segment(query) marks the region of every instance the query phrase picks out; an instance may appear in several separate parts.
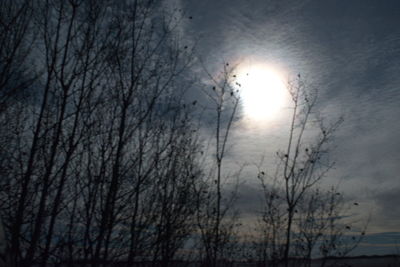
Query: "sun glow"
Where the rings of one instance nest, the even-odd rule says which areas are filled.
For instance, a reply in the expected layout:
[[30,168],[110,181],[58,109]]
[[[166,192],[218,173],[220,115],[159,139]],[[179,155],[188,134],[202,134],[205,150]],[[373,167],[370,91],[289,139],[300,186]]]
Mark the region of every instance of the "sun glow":
[[288,99],[288,95],[282,75],[276,70],[267,66],[260,65],[239,69],[236,85],[240,87],[240,93],[242,100],[245,117],[252,120],[260,121],[271,120],[277,117],[278,113],[286,104]]

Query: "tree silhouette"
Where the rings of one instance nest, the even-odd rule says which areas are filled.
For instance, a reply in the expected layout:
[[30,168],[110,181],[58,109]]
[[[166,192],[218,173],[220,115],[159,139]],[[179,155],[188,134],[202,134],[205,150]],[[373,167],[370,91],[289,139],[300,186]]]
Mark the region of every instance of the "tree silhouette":
[[275,265],[282,260],[288,267],[292,249],[294,255],[299,253],[310,263],[311,254],[317,242],[321,240],[328,230],[329,220],[335,228],[339,220],[333,216],[341,216],[339,206],[340,200],[337,196],[335,190],[324,193],[318,189],[318,184],[335,164],[329,159],[330,144],[335,132],[342,122],[341,118],[328,126],[315,110],[317,102],[317,91],[309,89],[299,74],[296,80],[289,83],[289,88],[292,99],[293,107],[290,124],[287,148],[277,153],[279,161],[276,170],[270,174],[261,170],[259,174],[264,194],[264,209],[261,221],[264,238],[264,252]]

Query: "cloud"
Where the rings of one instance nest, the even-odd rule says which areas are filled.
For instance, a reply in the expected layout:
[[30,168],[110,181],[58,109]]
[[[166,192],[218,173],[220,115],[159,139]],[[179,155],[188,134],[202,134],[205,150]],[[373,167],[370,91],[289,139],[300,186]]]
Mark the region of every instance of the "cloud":
[[[400,51],[400,43],[397,11],[400,6],[399,1],[388,1],[383,4],[371,0],[355,2],[351,4],[335,1],[295,1],[289,0],[253,1],[225,0],[217,1],[206,0],[202,1],[185,1],[183,5],[193,17],[186,32],[198,41],[198,53],[212,70],[217,68],[221,61],[226,60],[238,62],[246,58],[250,60],[259,59],[276,64],[294,74],[300,73],[320,90],[320,109],[327,118],[335,118],[344,114],[345,122],[337,134],[333,158],[337,160],[336,169],[331,172],[326,184],[341,184],[349,199],[355,199],[363,203],[363,211],[366,215],[371,211],[373,219],[371,223],[382,229],[386,226],[394,229],[400,211],[395,208],[391,208],[398,199],[396,192],[400,192],[399,168],[400,156],[400,126],[397,122],[400,115],[400,75],[400,61],[398,56]],[[250,127],[237,124],[231,137],[231,147],[230,160],[236,162],[255,163],[266,154],[266,170],[274,166],[274,153],[285,144],[286,122],[282,121],[266,127]],[[243,206],[247,211],[254,202],[251,188],[243,187]],[[256,170],[249,171],[244,179],[251,180],[256,176]],[[384,221],[390,218],[391,223]]]
[[400,203],[400,187],[394,187],[396,188],[391,188],[380,192],[375,194],[374,199],[379,208],[378,215],[382,217],[383,220],[389,220],[397,222],[395,223],[400,223],[400,205],[397,204]]
[[238,189],[238,194],[237,207],[240,213],[245,217],[257,214],[261,211],[261,206],[263,199],[262,191],[261,190],[261,186],[257,187],[256,185],[241,184]]

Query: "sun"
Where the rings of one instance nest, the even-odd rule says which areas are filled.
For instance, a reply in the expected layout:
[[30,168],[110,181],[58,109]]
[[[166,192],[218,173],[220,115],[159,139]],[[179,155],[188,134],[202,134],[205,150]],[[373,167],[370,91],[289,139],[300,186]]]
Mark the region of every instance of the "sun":
[[266,65],[256,65],[250,67],[242,68],[238,70],[236,85],[239,87],[245,116],[249,119],[258,121],[263,120],[270,120],[276,118],[279,112],[285,105],[288,99],[288,94],[286,89],[284,80],[280,72]]

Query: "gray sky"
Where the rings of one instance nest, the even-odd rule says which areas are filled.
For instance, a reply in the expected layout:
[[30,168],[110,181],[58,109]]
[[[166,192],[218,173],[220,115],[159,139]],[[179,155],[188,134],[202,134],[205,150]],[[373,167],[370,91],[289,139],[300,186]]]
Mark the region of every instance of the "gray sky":
[[[384,244],[399,242],[398,235],[400,228],[400,130],[400,32],[400,2],[395,0],[350,0],[346,1],[320,0],[184,0],[179,3],[190,19],[186,21],[183,31],[185,36],[197,43],[197,53],[210,69],[218,69],[223,61],[236,62],[264,62],[284,69],[289,76],[299,73],[320,90],[320,109],[326,116],[334,118],[344,114],[345,122],[337,135],[334,155],[337,162],[336,167],[326,184],[338,184],[347,197],[359,201],[362,210],[358,212],[364,216],[370,215],[369,233],[376,233],[364,242],[379,246],[378,253],[391,253],[390,249]],[[281,120],[264,127],[252,127],[240,121],[236,122],[229,155],[231,162],[256,163],[263,154],[270,163],[275,152],[283,142],[282,135],[285,131],[286,120]],[[256,186],[249,170],[246,184],[241,189],[241,205],[250,209],[257,200],[254,196]],[[379,244],[378,239],[387,242]]]

